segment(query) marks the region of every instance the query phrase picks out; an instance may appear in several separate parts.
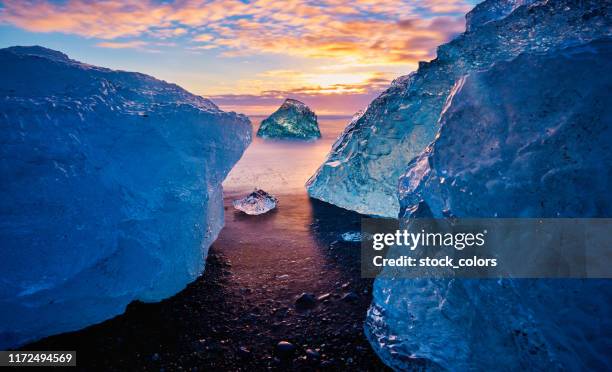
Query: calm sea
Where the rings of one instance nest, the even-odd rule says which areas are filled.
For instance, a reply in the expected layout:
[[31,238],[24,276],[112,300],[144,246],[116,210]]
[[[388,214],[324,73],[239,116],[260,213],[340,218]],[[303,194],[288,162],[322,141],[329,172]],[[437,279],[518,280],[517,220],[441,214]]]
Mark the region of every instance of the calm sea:
[[[321,139],[311,142],[265,140],[255,137],[252,143],[230,173],[223,184],[226,195],[235,195],[249,192],[256,188],[260,188],[273,194],[292,194],[305,192],[304,184],[322,163],[329,152],[333,143],[342,132],[350,120],[350,117],[318,117],[319,125],[322,135]],[[264,117],[250,117],[255,134]]]

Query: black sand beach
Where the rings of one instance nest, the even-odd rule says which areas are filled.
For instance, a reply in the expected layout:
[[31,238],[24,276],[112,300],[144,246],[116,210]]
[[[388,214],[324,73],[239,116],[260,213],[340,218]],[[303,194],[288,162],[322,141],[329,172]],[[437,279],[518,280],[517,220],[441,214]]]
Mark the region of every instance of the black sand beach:
[[[359,244],[343,242],[340,236],[343,232],[359,230],[359,215],[300,195],[279,195],[280,204],[277,210],[269,214],[257,217],[240,214],[231,208],[232,195],[226,197],[226,226],[210,250],[204,275],[172,298],[154,304],[132,303],[123,315],[80,331],[54,336],[26,346],[25,350],[76,350],[79,370],[247,370],[278,369],[313,370],[320,369],[381,370],[385,368],[372,351],[363,333],[363,323],[371,298],[372,279],[360,279]],[[296,298],[304,292],[319,298],[314,304],[299,302],[296,308]],[[276,345],[281,341],[287,341],[295,347],[294,351],[280,351]]]

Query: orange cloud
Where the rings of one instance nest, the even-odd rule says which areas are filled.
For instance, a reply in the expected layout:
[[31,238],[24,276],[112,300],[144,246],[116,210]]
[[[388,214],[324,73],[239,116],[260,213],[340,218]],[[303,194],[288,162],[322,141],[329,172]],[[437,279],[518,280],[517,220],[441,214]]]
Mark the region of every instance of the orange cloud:
[[220,107],[227,111],[234,111],[244,113],[248,115],[268,115],[275,111],[286,98],[294,98],[306,103],[319,115],[334,115],[349,116],[360,110],[365,108],[380,92],[332,94],[328,95],[322,95],[303,93],[295,93],[283,91],[275,91],[254,95],[221,95],[209,97]]
[[[225,56],[250,55],[264,53],[286,54],[310,58],[334,58],[361,64],[374,65],[415,63],[420,59],[432,57],[435,46],[448,39],[450,35],[462,31],[464,24],[461,15],[469,9],[464,0],[381,1],[377,0],[353,0],[348,6],[346,0],[321,0],[317,1],[297,0],[256,0],[247,4],[237,0],[179,0],[172,3],[147,0],[102,0],[98,1],[70,0],[58,3],[42,0],[5,0],[0,13],[0,21],[34,32],[60,32],[107,40],[146,37],[165,39],[184,36],[192,29],[198,29],[189,49],[223,48]],[[423,19],[423,12],[427,12],[427,19]],[[106,43],[112,47],[120,44]],[[132,45],[139,47],[135,40]],[[126,46],[131,44],[122,42]]]
[[[364,108],[389,85],[392,76],[384,72],[368,73],[368,78],[352,83],[346,83],[310,85],[302,85],[295,88],[264,90],[256,94],[229,94],[208,96],[224,110],[240,112],[250,115],[268,115],[276,109],[285,98],[295,98],[307,103],[311,107],[320,115],[336,115],[349,116]],[[280,78],[293,76],[297,81],[304,81],[318,75],[286,70],[271,70],[260,75]]]
[[[33,32],[59,32],[93,39],[97,47],[120,49],[132,48],[155,53],[168,46],[185,48],[191,53],[212,53],[222,57],[237,57],[275,54],[280,58],[289,56],[299,61],[299,67],[263,72],[254,70],[250,80],[240,80],[229,77],[225,80],[193,83],[189,78],[178,82],[202,94],[237,93],[260,93],[267,97],[274,95],[296,95],[308,99],[348,95],[354,98],[350,102],[360,102],[386,87],[391,79],[416,67],[418,61],[432,59],[435,55],[435,48],[465,28],[463,15],[470,7],[465,0],[410,0],[396,1],[360,0],[253,0],[246,3],[240,0],[180,0],[170,1],[148,0],[0,0],[0,24],[8,24]],[[231,94],[223,99],[229,102]]]
[[158,29],[149,31],[150,34],[155,37],[161,39],[166,39],[180,36],[184,35],[188,33],[188,31],[186,28],[176,27],[174,28],[170,28]]
[[203,34],[196,36],[193,40],[200,42],[209,42],[213,40],[214,40],[214,36],[213,36],[209,34]]
[[[460,32],[464,26],[463,20],[447,18],[442,22],[438,19],[431,21],[413,21],[410,26],[380,21],[358,21],[342,23],[331,23],[324,26],[312,25],[305,28],[304,33],[299,35],[285,35],[268,30],[244,29],[240,27],[222,29],[223,34],[232,36],[217,42],[231,49],[225,54],[231,56],[252,54],[252,51],[282,54],[289,52],[294,55],[315,58],[335,58],[342,62],[354,62],[367,65],[381,65],[415,63],[421,60],[433,57],[435,47],[449,39],[451,35]],[[444,23],[444,29],[436,26],[440,23]]]
[[154,26],[162,26],[166,23],[165,19],[172,10],[167,6],[161,6],[153,7],[150,2],[129,0],[125,1],[108,1],[90,2],[79,0],[69,0],[64,3],[53,3],[37,0],[4,0],[4,8],[0,14],[0,21],[11,24],[30,31],[39,32],[61,32],[105,39],[140,35]]

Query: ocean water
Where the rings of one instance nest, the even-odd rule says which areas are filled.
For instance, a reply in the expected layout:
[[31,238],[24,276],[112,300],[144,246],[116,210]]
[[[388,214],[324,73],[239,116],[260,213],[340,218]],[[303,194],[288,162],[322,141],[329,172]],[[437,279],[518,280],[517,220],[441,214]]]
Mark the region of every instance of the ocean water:
[[[304,184],[323,162],[330,150],[332,145],[351,119],[350,117],[319,117],[318,121],[322,136],[320,140],[309,142],[281,140],[265,140],[255,136],[252,143],[224,181],[223,185],[226,196],[235,196],[239,194],[251,192],[255,188],[259,188],[274,194],[306,194]],[[256,133],[261,122],[265,117],[250,117],[253,125],[253,132]]]

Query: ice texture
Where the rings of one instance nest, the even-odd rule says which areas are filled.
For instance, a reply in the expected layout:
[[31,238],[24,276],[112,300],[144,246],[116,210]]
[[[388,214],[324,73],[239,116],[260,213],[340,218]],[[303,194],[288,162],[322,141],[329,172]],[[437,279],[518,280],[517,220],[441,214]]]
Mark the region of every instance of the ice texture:
[[466,32],[471,32],[481,26],[493,21],[498,20],[503,18],[520,6],[521,6],[530,4],[537,0],[498,0],[494,1],[485,1],[475,6],[473,10],[466,15]]
[[233,204],[234,208],[247,214],[252,215],[258,215],[266,213],[275,208],[276,208],[278,202],[277,198],[270,194],[262,190],[258,189],[241,199],[235,200],[234,199]]
[[440,129],[434,141],[411,163],[399,183],[402,217],[408,217],[420,202],[425,202],[435,217],[442,217],[443,213],[458,216],[485,217],[558,217],[562,218],[612,216],[612,194],[608,192],[612,186],[612,105],[611,48],[609,39],[544,54],[524,54],[509,62],[500,62],[488,70],[470,74],[458,82],[440,119]]
[[523,52],[543,52],[575,44],[579,44],[610,34],[610,1],[589,0],[581,1],[562,0],[554,1],[540,1],[516,7],[522,2],[515,0],[494,0],[478,5],[469,16],[472,31],[460,35],[452,41],[439,47],[436,60],[420,63],[417,71],[394,81],[389,88],[371,103],[362,116],[349,125],[337,142],[326,160],[306,185],[310,196],[363,214],[396,217],[399,211],[397,183],[407,164],[433,140],[439,126],[438,120],[447,98],[456,82],[470,72],[486,69],[496,62],[511,59]]
[[362,236],[361,232],[355,231],[348,231],[350,232],[345,232],[341,234],[341,237],[343,241],[348,242],[361,242],[362,238]]
[[[612,217],[612,108],[611,39],[604,39],[562,49],[523,54],[510,61],[501,61],[489,69],[471,73],[457,82],[441,115],[439,132],[433,142],[410,164],[399,185],[402,217],[426,216],[489,217]],[[368,313],[366,332],[376,351],[387,364],[398,370],[405,370],[418,365],[454,370],[612,370],[610,341],[612,334],[612,283],[608,280],[541,280],[519,279],[488,280],[376,278],[373,303]]]
[[223,226],[222,181],[251,141],[253,131],[246,116],[221,111],[209,100],[192,94],[175,85],[138,73],[111,70],[73,61],[62,53],[40,47],[13,47],[0,50],[0,221],[0,350],[48,335],[78,329],[122,313],[132,300],[156,301],[174,294],[202,273],[208,248]]
[[267,118],[263,120],[257,133],[258,137],[273,139],[287,139],[310,140],[317,139],[321,137],[316,115],[307,105],[300,101],[293,99],[286,99],[279,109]]

